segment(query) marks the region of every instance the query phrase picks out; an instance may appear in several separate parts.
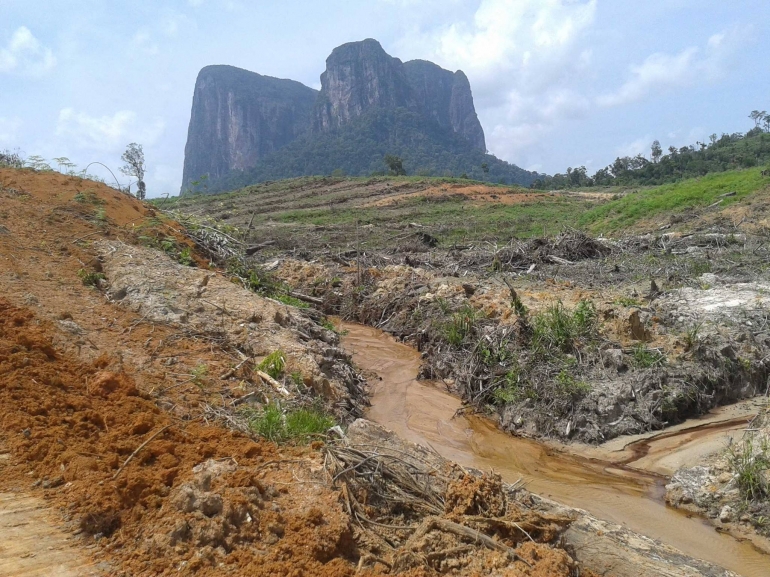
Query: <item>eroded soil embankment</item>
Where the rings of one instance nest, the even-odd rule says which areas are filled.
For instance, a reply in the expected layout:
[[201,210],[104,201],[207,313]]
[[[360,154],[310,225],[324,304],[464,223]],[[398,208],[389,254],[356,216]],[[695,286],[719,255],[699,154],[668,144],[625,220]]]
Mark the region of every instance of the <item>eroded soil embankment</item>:
[[662,504],[661,477],[631,470],[605,462],[571,457],[534,441],[512,437],[501,432],[493,424],[481,419],[455,416],[461,402],[434,384],[414,380],[420,365],[420,354],[376,329],[348,323],[345,328],[349,333],[342,339],[358,365],[379,375],[383,379],[375,385],[371,398],[372,406],[367,416],[408,440],[430,446],[447,458],[463,465],[485,470],[494,469],[511,483],[523,477],[531,490],[567,504],[585,509],[599,517],[616,522],[668,544],[693,557],[707,560],[746,576],[764,576],[770,558],[750,544],[718,532],[697,517],[690,518]]
[[[254,575],[274,575],[297,569],[312,574],[348,575],[353,571],[345,558],[353,553],[348,519],[340,507],[336,493],[323,484],[307,483],[287,491],[297,474],[309,479],[319,466],[312,454],[299,450],[295,456],[281,455],[273,444],[256,442],[246,436],[199,423],[174,420],[137,389],[132,378],[106,357],[86,364],[56,350],[51,344],[51,326],[25,310],[0,299],[0,449],[11,456],[0,463],[0,491],[30,492],[45,497],[69,522],[69,529],[80,534],[84,544],[100,543],[99,557],[113,564],[112,575],[165,575],[183,570],[201,575],[221,573],[220,564]],[[155,432],[160,434],[121,469],[135,450]],[[291,469],[281,464],[286,458],[292,462]]]

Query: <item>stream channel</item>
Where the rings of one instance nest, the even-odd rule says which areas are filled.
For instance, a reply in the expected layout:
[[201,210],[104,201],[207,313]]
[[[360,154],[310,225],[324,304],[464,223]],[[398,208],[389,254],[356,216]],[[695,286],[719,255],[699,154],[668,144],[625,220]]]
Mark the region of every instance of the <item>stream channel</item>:
[[498,429],[495,423],[482,417],[455,415],[462,402],[448,392],[442,384],[416,380],[421,361],[420,353],[378,329],[350,323],[342,323],[344,346],[360,369],[378,374],[380,380],[373,380],[367,418],[393,431],[405,440],[431,447],[445,458],[467,467],[498,472],[510,484],[522,478],[530,491],[570,506],[582,509],[601,519],[614,522],[676,548],[690,556],[708,561],[746,577],[770,577],[770,550],[766,541],[741,539],[716,530],[709,522],[695,515],[666,506],[664,499],[666,478],[674,469],[723,446],[729,434],[736,436],[745,428],[751,406],[744,405],[742,410],[729,407],[704,419],[690,421],[658,435],[613,441],[599,448],[550,444],[510,435]]

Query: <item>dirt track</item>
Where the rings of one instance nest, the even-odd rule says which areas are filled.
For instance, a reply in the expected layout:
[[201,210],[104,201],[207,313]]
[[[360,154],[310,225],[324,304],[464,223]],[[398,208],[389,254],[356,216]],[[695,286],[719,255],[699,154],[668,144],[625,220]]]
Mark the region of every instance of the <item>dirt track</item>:
[[73,544],[73,538],[57,526],[57,522],[48,511],[44,500],[21,493],[0,493],[0,575],[32,577],[98,577],[107,573],[104,567],[97,567],[84,552]]

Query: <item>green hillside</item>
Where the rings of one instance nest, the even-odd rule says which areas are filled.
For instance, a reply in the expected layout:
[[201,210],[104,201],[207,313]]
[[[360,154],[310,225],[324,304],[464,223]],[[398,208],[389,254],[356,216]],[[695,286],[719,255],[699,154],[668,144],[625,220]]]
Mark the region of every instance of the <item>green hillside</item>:
[[594,232],[616,233],[645,221],[658,217],[674,215],[690,209],[703,209],[718,202],[718,208],[724,208],[770,186],[770,178],[763,176],[760,168],[709,174],[700,178],[689,179],[675,183],[637,190],[588,210],[577,221],[578,226]]

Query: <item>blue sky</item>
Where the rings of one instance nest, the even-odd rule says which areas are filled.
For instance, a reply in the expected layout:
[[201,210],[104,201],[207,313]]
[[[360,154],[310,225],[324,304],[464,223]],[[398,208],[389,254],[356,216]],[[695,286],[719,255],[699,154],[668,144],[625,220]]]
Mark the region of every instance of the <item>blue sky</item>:
[[450,70],[463,69],[469,77],[490,153],[526,168],[552,173],[583,164],[592,172],[610,163],[618,155],[649,153],[649,143],[658,138],[665,148],[707,140],[709,133],[746,131],[753,125],[746,115],[753,109],[770,110],[770,3],[766,1],[654,0],[631,2],[616,0],[392,0],[347,1],[144,0],[69,0],[65,2],[2,0],[0,14],[0,149],[19,149],[27,155],[66,156],[81,167],[94,160],[118,169],[121,151],[132,141],[143,143],[148,167],[148,195],[178,194],[194,83],[198,70],[208,64],[230,64],[272,76],[295,79],[317,89],[327,55],[341,43],[370,37],[378,39],[389,53],[404,60],[427,58]]

